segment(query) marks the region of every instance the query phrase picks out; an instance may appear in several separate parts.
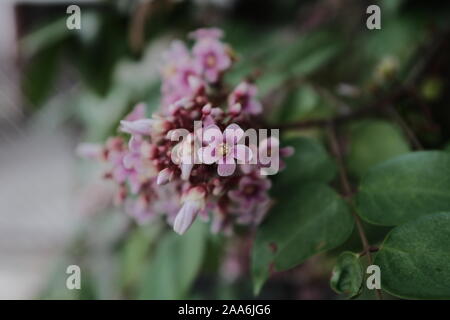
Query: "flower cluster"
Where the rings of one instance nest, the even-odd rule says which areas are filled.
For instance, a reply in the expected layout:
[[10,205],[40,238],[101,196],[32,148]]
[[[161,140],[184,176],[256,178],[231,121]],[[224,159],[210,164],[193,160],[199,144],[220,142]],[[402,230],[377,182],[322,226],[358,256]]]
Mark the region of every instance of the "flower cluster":
[[197,217],[206,220],[210,219],[213,232],[232,232],[234,224],[255,225],[261,221],[271,205],[271,200],[268,194],[271,184],[267,171],[272,165],[267,159],[276,161],[277,169],[284,164],[278,160],[278,155],[287,156],[293,152],[290,148],[279,148],[278,138],[273,135],[251,140],[248,146],[244,144],[247,129],[260,129],[259,118],[263,108],[257,97],[257,88],[252,82],[244,81],[228,92],[222,82],[224,73],[231,68],[234,59],[231,49],[221,41],[222,31],[215,29],[200,29],[190,35],[195,40],[191,51],[183,42],[175,41],[164,55],[161,69],[162,81],[162,98],[160,110],[150,118],[145,117],[145,104],[138,104],[134,109],[120,124],[121,135],[109,138],[105,145],[81,144],[79,148],[80,155],[105,161],[110,166],[104,177],[114,180],[120,187],[115,200],[123,205],[128,213],[142,223],[163,215],[178,234],[182,234],[189,228]]

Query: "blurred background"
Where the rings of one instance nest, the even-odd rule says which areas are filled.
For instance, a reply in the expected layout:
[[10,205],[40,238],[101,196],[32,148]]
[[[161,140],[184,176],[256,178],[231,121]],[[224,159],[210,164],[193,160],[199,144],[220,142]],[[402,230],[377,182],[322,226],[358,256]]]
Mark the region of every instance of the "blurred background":
[[[450,140],[449,77],[450,70],[449,47],[450,4],[440,1],[396,0],[373,1],[351,0],[284,1],[268,0],[192,0],[36,1],[1,1],[0,10],[0,299],[40,298],[53,299],[182,298],[253,298],[248,270],[250,238],[226,239],[219,235],[191,239],[192,254],[184,260],[182,281],[173,284],[165,271],[177,264],[172,254],[158,250],[159,239],[165,236],[158,224],[139,228],[111,202],[115,187],[102,180],[102,169],[99,165],[78,159],[74,151],[79,141],[102,142],[116,130],[119,120],[139,101],[147,102],[150,109],[157,109],[160,96],[160,81],[157,69],[161,54],[175,38],[185,39],[187,33],[199,27],[212,26],[225,30],[225,39],[238,53],[238,62],[226,79],[233,85],[246,75],[257,75],[260,98],[271,106],[268,121],[274,123],[327,118],[332,114],[336,100],[346,108],[356,108],[367,103],[395,81],[408,81],[407,76],[415,67],[420,70],[414,81],[414,88],[399,106],[399,111],[427,148],[445,148]],[[375,117],[368,123],[354,123],[346,129],[349,142],[347,164],[355,181],[376,162],[411,150],[410,146],[399,125]],[[318,256],[290,271],[276,274],[260,294],[262,298],[312,299],[336,299],[328,283],[335,256],[331,253]],[[66,290],[66,268],[70,263],[82,266],[83,290]],[[366,9],[371,3],[381,6],[381,30],[368,30]],[[68,30],[66,9],[71,3],[81,7],[81,30]],[[387,230],[373,229],[373,238],[385,234]],[[314,128],[301,133],[310,136],[320,135]],[[174,250],[186,250],[176,244]]]

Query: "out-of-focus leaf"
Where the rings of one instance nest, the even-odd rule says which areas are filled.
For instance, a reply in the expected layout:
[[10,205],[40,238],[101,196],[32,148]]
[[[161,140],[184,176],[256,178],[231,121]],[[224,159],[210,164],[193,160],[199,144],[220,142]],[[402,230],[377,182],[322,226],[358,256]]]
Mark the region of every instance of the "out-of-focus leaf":
[[130,234],[126,242],[122,252],[122,272],[123,284],[126,286],[136,281],[141,275],[143,270],[145,259],[154,240],[157,235],[160,228],[157,224],[153,224],[147,227],[139,227]]
[[48,97],[51,91],[59,62],[60,50],[60,46],[56,45],[44,49],[35,54],[26,67],[22,84],[25,97],[27,98],[27,103],[34,109],[36,109],[42,105]]
[[206,241],[207,229],[207,225],[201,222],[197,221],[182,237],[171,231],[166,234],[160,241],[154,255],[146,266],[141,284],[139,298],[142,299],[178,299],[185,298],[190,287],[197,275],[202,264]]
[[351,129],[350,144],[350,150],[347,158],[347,162],[350,172],[356,176],[361,177],[366,173],[369,168],[379,163],[399,155],[409,152],[410,148],[406,140],[399,129],[388,122],[378,120],[376,121],[367,121],[357,124]]
[[293,147],[295,151],[291,157],[285,158],[286,168],[281,172],[279,174],[276,181],[277,185],[284,186],[284,188],[288,185],[294,186],[308,182],[314,181],[319,182],[329,182],[335,176],[336,170],[335,164],[322,145],[312,139],[300,137],[298,138],[292,138],[285,141],[284,145]]
[[76,43],[71,52],[71,59],[78,67],[82,78],[87,86],[98,95],[105,96],[110,90],[113,83],[113,75],[115,70],[115,66],[119,59],[127,53],[126,28],[122,21],[119,17],[107,15],[101,21],[99,29],[95,34],[95,41],[91,40],[87,43],[81,38],[80,43]]
[[357,203],[361,217],[370,223],[389,226],[398,225],[427,214],[450,210],[450,174],[450,154],[438,151],[424,151],[406,154],[384,162],[371,169],[362,181],[357,196]]
[[320,68],[328,62],[335,56],[337,55],[341,48],[336,42],[334,45],[325,46],[316,52],[300,58],[293,66],[290,73],[297,75],[306,76]]
[[292,122],[309,119],[318,119],[325,118],[333,114],[335,109],[324,99],[319,94],[311,85],[305,84],[289,94],[286,100],[283,104],[280,116],[280,122]]
[[66,22],[66,18],[62,18],[54,21],[44,26],[29,34],[22,39],[20,43],[21,48],[23,52],[26,56],[31,57],[48,48],[53,47],[62,41],[70,37],[73,34],[67,29]]
[[130,58],[124,58],[117,62],[113,76],[114,85],[128,88],[132,93],[133,96],[138,97],[144,97],[148,95],[150,90],[152,95],[156,88],[159,97],[160,93],[160,72],[158,68],[161,59],[160,55],[154,52],[159,50],[151,44],[144,51],[141,58],[138,61]]
[[260,95],[263,96],[280,87],[280,85],[287,79],[286,74],[282,72],[278,72],[274,71],[266,74],[265,73],[263,77],[261,77],[257,80],[257,84],[259,91]]
[[351,298],[355,297],[361,292],[363,280],[364,279],[363,270],[359,257],[357,254],[348,251],[342,253],[339,257],[337,262],[333,269],[331,278],[330,282],[331,288],[339,294],[344,294]]
[[84,139],[86,141],[99,142],[105,140],[107,136],[114,134],[116,132],[119,121],[129,108],[129,104],[132,99],[130,91],[126,88],[120,87],[116,87],[105,97],[99,96],[92,92],[87,91],[79,98],[79,115],[81,120],[85,125],[87,129]]
[[450,143],[446,143],[448,144],[444,147],[444,151],[450,151]]
[[340,52],[341,46],[339,41],[334,34],[323,32],[311,33],[295,39],[281,39],[283,40],[274,39],[273,51],[271,50],[266,53],[267,58],[265,62],[267,66],[270,70],[282,70],[286,72],[290,75],[302,76],[306,76],[322,67]]
[[81,16],[81,29],[75,32],[80,39],[84,46],[88,46],[93,45],[100,31],[101,25],[101,15],[97,12],[87,11],[89,12],[84,12]]
[[391,14],[393,15],[397,13],[405,2],[405,0],[381,0],[380,3],[382,13],[383,11],[383,15],[385,18],[387,14]]
[[295,192],[278,202],[257,232],[252,254],[252,269],[254,288],[256,295],[260,291],[270,272],[271,265],[277,271],[286,270],[296,266],[315,254],[337,247],[345,241],[351,234],[354,222],[346,203],[329,187],[317,183],[301,184]]
[[417,299],[450,299],[450,224],[450,212],[427,215],[395,228],[387,237],[376,256],[374,263],[380,267],[382,289],[393,295],[404,298]]
[[408,61],[408,60],[414,52],[414,49],[419,42],[418,39],[422,37],[426,28],[421,28],[424,22],[416,17],[403,15],[404,16],[399,16],[394,19],[386,19],[382,21],[382,28],[383,32],[373,32],[370,30],[365,30],[366,37],[362,38],[363,42],[360,46],[366,56],[373,62],[378,62],[385,57],[389,56],[394,57],[400,62]]

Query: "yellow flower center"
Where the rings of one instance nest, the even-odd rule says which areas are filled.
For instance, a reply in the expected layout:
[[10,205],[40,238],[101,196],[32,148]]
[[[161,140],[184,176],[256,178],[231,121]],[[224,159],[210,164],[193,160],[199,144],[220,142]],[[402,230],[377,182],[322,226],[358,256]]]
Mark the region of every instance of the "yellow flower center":
[[218,150],[220,156],[224,156],[228,154],[230,150],[230,147],[225,143],[223,143],[219,145]]
[[214,55],[209,55],[206,60],[206,63],[208,67],[212,67],[215,66],[216,62],[216,59]]
[[245,194],[250,195],[254,193],[255,189],[256,188],[252,185],[247,185],[249,186],[245,186],[243,191],[244,191]]

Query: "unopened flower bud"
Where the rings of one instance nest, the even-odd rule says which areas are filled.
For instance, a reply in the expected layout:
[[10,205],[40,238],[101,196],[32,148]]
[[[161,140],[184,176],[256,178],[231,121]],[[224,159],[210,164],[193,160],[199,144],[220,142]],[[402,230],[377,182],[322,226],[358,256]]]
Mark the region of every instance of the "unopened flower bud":
[[150,119],[140,119],[138,120],[133,121],[121,120],[120,123],[121,127],[121,131],[134,135],[150,135],[152,127],[154,120]]

